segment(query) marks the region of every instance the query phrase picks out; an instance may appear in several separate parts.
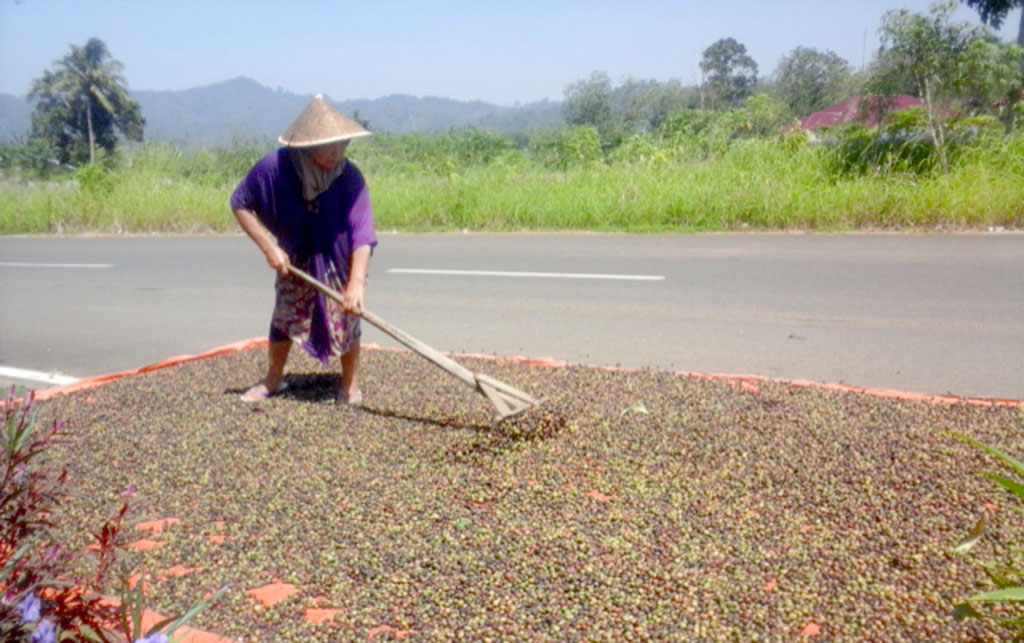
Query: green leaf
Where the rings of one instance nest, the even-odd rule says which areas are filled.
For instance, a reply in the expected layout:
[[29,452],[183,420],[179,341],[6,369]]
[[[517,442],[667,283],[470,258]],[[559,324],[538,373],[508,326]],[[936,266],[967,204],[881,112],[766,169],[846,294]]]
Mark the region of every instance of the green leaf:
[[1014,587],[1020,585],[1017,581],[1011,578],[1006,572],[1019,576],[1017,570],[1009,569],[996,569],[990,566],[985,566],[984,570],[990,579],[998,588],[1003,589]]
[[170,627],[166,633],[170,638],[178,628],[186,624],[199,613],[211,604],[217,601],[226,592],[227,588],[226,586],[218,590],[211,596],[207,599],[195,602],[186,613],[174,620]]
[[953,548],[954,553],[962,554],[969,551],[980,541],[985,531],[986,519],[983,515],[978,521],[967,538],[962,541]]
[[144,580],[140,579],[136,584],[136,593],[131,608],[132,628],[132,636],[138,638],[141,632],[141,625],[143,605],[143,592]]
[[984,616],[977,611],[967,602],[956,604],[953,615],[955,620],[962,620],[968,618],[981,618]]
[[960,434],[953,434],[956,438],[968,443],[993,455],[1002,460],[1005,464],[1013,469],[1020,475],[1024,475],[1024,464],[999,450],[985,445]]
[[[105,643],[105,639],[100,636],[93,628],[85,624],[78,625],[78,634],[88,640],[100,643]],[[72,638],[74,638],[74,634],[72,632]]]
[[1024,587],[1018,586],[1016,587],[980,593],[970,597],[966,600],[973,602],[1003,602],[1024,601]]
[[174,622],[176,620],[173,618],[166,618],[152,625],[148,631],[144,633],[144,636],[148,636],[152,634],[160,632],[163,628]]
[[89,85],[88,90],[91,94],[100,104],[107,113],[114,114],[116,111],[113,105],[107,96],[103,94],[100,88],[94,85]]
[[1012,480],[994,474],[984,473],[982,475],[1002,486],[1010,491],[1020,498],[1024,500],[1024,485]]

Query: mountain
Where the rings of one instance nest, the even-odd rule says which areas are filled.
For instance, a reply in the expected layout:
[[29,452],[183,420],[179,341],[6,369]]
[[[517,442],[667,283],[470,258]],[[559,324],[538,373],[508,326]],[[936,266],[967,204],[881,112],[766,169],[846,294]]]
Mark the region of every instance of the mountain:
[[[146,119],[145,139],[155,141],[167,141],[183,147],[200,147],[224,144],[238,139],[257,138],[276,138],[307,104],[311,97],[268,88],[249,78],[239,77],[211,85],[178,91],[160,91],[144,90],[131,92]],[[357,113],[361,119],[368,121],[371,130],[382,133],[402,133],[443,131],[453,128],[475,127],[509,134],[531,129],[555,126],[562,123],[562,103],[547,100],[515,107],[503,107],[479,101],[458,101],[453,99],[396,94],[382,98],[338,101],[325,97],[348,116]],[[0,144],[24,140],[29,128],[32,104],[13,96],[0,94]]]
[[397,94],[386,97],[370,100],[351,100],[333,103],[344,113],[350,115],[358,111],[361,118],[369,121],[370,130],[399,133],[441,131],[453,128],[475,127],[507,133],[519,132],[524,130],[558,125],[563,122],[561,104],[546,100],[519,107],[501,107],[480,101],[463,102],[445,98],[428,97],[420,98],[408,95]]
[[206,86],[179,91],[132,91],[146,121],[144,135],[147,140],[171,142],[184,147],[214,145],[228,142],[234,138],[265,137],[276,137],[304,107],[308,99],[298,95],[266,88],[251,79],[241,77]]

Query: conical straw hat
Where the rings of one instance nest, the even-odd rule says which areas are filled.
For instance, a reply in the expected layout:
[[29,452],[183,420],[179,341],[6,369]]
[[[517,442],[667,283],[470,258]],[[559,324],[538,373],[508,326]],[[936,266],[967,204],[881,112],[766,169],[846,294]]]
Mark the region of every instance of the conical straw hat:
[[317,94],[301,113],[279,138],[279,142],[288,147],[309,147],[347,140],[368,135],[372,134],[354,120],[345,116],[327,102],[321,94]]

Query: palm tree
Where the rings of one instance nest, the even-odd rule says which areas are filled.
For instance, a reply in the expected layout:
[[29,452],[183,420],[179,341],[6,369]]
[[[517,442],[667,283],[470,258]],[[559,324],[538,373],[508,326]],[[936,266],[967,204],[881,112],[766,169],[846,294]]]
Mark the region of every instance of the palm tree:
[[63,161],[81,161],[86,155],[86,144],[90,163],[94,163],[97,145],[109,151],[116,149],[118,131],[129,140],[141,141],[144,123],[138,103],[128,94],[121,71],[124,65],[112,58],[104,42],[92,37],[84,47],[71,46],[71,52],[33,82],[28,98],[38,100],[33,117],[33,136],[47,140],[57,148]]
[[[1024,0],[961,0],[969,6],[975,9],[984,23],[998,29],[1009,12],[1016,8],[1024,8]],[[1019,46],[1024,47],[1024,10],[1022,10],[1018,31],[1017,42]]]

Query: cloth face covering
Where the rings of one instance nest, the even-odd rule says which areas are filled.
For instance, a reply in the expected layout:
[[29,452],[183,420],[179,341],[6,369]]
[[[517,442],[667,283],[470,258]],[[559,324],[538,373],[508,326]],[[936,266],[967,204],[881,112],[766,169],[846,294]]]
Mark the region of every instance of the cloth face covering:
[[308,149],[297,148],[292,150],[291,157],[302,184],[303,200],[312,201],[322,193],[326,191],[331,184],[343,171],[345,164],[344,159],[340,160],[332,170],[325,170],[314,162],[312,152]]

